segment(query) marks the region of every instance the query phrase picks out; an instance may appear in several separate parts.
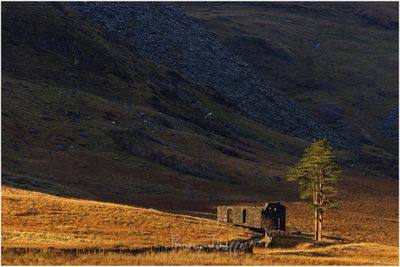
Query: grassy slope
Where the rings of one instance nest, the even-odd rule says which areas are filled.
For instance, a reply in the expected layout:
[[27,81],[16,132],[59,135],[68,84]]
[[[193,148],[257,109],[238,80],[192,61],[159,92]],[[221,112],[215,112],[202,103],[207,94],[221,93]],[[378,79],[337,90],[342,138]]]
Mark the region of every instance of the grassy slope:
[[126,247],[130,248],[178,244],[191,245],[208,243],[213,241],[218,242],[240,239],[246,239],[251,237],[251,233],[241,228],[232,227],[210,220],[187,216],[170,214],[151,209],[147,209],[101,202],[56,197],[51,195],[6,187],[2,187],[2,215],[5,219],[2,223],[2,246],[43,247],[53,246],[58,247],[103,247]]
[[[398,242],[398,190],[396,181],[380,182],[379,178],[346,173],[339,192],[339,209],[327,212],[326,217],[326,223],[324,227],[324,235],[339,237],[347,241],[358,242],[371,242],[396,246]],[[72,232],[77,230],[76,224],[83,226],[88,223],[89,236],[93,237],[94,230],[93,225],[88,218],[94,218],[93,223],[112,223],[118,215],[124,217],[128,210],[121,209],[114,212],[105,208],[101,211],[103,216],[94,216],[96,208],[91,209],[90,202],[71,201],[63,202],[65,200],[47,194],[21,192],[16,189],[7,189],[3,195],[3,231],[13,230],[25,232],[30,229],[34,232],[51,232],[60,233],[64,230]],[[312,212],[304,202],[294,201],[283,201],[287,208],[287,232],[297,231],[306,232],[312,232]],[[89,210],[82,222],[79,222],[79,218],[72,215],[84,210],[85,203],[89,205]],[[66,226],[59,229],[52,229],[49,225],[49,220],[53,215],[55,220]],[[168,239],[169,235],[165,233],[158,233],[156,239],[163,240]],[[71,220],[62,221],[66,212],[72,212]],[[128,230],[136,225],[125,224],[125,218],[121,227]],[[213,207],[209,212],[210,218],[215,219],[215,211]],[[211,200],[202,204],[212,206],[218,203]],[[59,203],[69,204],[61,211]],[[271,192],[273,188],[264,187],[266,192]],[[191,204],[196,202],[185,200]],[[148,229],[149,234],[155,232]],[[13,238],[13,233],[7,238]],[[246,204],[249,200],[241,202]],[[253,204],[255,199],[250,199]],[[133,212],[130,216],[136,216]],[[259,200],[260,205],[264,204]],[[103,235],[104,231],[98,234]],[[169,201],[164,199],[165,203]]]
[[[6,187],[2,187],[2,247],[46,247],[51,246],[64,248],[123,247],[130,248],[163,245],[183,245],[206,244],[229,240],[249,238],[252,234],[241,228],[226,226],[215,221],[188,216],[177,215],[154,210],[94,201],[56,197],[51,195]],[[17,256],[10,252],[2,254],[2,264],[39,264],[43,265],[54,264],[100,264],[104,265],[145,264],[242,264],[259,265],[271,264],[290,265],[304,264],[387,265],[398,264],[398,248],[384,243],[396,244],[395,228],[387,231],[381,227],[396,228],[397,224],[390,225],[386,222],[382,222],[382,218],[395,220],[394,212],[395,207],[387,207],[391,200],[380,197],[387,204],[385,208],[366,197],[363,202],[376,214],[350,211],[352,207],[347,203],[341,208],[348,208],[349,212],[331,213],[327,219],[327,232],[341,235],[347,242],[326,238],[324,243],[314,244],[307,236],[291,235],[276,239],[268,250],[256,249],[253,254],[216,253],[208,254],[188,252],[148,254],[136,256],[114,255],[81,255],[71,256],[48,252],[36,254],[29,253]],[[302,203],[288,203],[288,231],[304,230],[301,225],[307,222],[305,208]],[[354,243],[354,238],[358,238],[361,243]],[[351,231],[348,236],[343,231]],[[353,206],[358,206],[354,200]],[[389,189],[382,188],[382,192]]]
[[[263,4],[243,3],[188,3],[183,5],[187,13],[195,18],[208,30],[216,34],[224,43],[268,78],[275,85],[319,116],[319,108],[329,104],[343,110],[343,119],[330,126],[337,127],[342,123],[348,123],[354,127],[366,130],[371,135],[376,151],[371,153],[369,145],[362,149],[366,155],[376,155],[382,158],[395,159],[397,154],[397,145],[383,137],[378,127],[381,120],[389,111],[398,106],[398,30],[390,27],[396,24],[398,13],[397,3],[338,3],[334,4],[318,3],[267,3]],[[313,42],[320,42],[320,48],[313,48]]]

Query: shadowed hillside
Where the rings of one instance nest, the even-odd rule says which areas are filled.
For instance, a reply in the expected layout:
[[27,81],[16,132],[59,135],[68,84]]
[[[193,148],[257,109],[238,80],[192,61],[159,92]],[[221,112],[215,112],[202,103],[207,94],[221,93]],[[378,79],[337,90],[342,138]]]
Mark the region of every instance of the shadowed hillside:
[[[174,72],[136,55],[114,36],[89,23],[76,12],[60,4],[40,3],[4,4],[3,13],[3,107],[2,111],[3,129],[3,183],[32,190],[96,199],[105,199],[122,203],[133,203],[194,210],[197,206],[180,201],[185,197],[201,203],[206,196],[208,200],[239,199],[258,198],[262,199],[266,188],[279,188],[270,195],[271,200],[284,197],[295,198],[293,187],[287,184],[280,175],[285,172],[287,162],[296,158],[285,153],[297,154],[305,147],[306,142],[277,133],[258,123],[241,116],[221,99],[210,93],[207,88],[196,85]],[[266,184],[262,189],[258,184]]]
[[398,168],[398,11],[398,3],[393,2],[379,3],[306,3],[302,2],[290,3],[267,2],[269,3],[186,3],[182,5],[186,13],[195,18],[200,25],[212,33],[227,47],[271,81],[272,85],[285,92],[314,114],[315,117],[345,138],[351,139],[354,145],[359,145],[351,164],[366,163],[378,172],[385,172],[392,176],[397,176]]
[[110,4],[92,3],[76,3],[71,5],[88,18],[114,33],[124,40],[136,51],[142,55],[176,70],[186,77],[198,83],[206,85],[218,95],[226,100],[248,117],[259,121],[271,128],[281,131],[286,134],[308,140],[315,138],[328,137],[336,146],[351,146],[351,139],[338,135],[313,118],[299,106],[273,87],[249,65],[234,54],[211,35],[183,13],[179,5],[172,3],[138,3],[114,3]]

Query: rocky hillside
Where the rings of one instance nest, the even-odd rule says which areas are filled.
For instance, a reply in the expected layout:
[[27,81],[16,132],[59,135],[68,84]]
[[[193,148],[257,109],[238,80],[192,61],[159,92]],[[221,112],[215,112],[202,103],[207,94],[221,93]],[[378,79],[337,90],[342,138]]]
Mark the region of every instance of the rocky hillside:
[[148,58],[176,70],[187,78],[200,84],[206,85],[217,95],[229,102],[250,118],[258,120],[271,128],[279,130],[286,134],[309,140],[322,137],[328,137],[337,145],[349,145],[353,142],[351,137],[345,135],[339,136],[320,123],[298,105],[290,100],[280,91],[272,87],[269,82],[250,65],[229,50],[212,35],[183,13],[179,5],[170,3],[79,3],[70,4],[85,16],[124,39],[135,51]]
[[[280,89],[312,113],[322,122],[360,146],[371,143],[397,156],[398,132],[398,123],[396,119],[390,120],[392,110],[398,110],[398,3],[393,2],[379,3],[308,3],[304,2],[290,3],[264,2],[266,3],[186,3],[182,4],[184,11],[205,29],[214,34],[222,43],[268,79],[272,85]],[[392,131],[392,135],[387,132]]]

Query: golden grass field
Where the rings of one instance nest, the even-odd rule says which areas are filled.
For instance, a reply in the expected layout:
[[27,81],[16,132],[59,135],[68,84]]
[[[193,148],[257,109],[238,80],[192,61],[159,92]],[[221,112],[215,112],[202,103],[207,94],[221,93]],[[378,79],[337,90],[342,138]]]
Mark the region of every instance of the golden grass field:
[[170,245],[174,243],[181,243],[190,245],[237,239],[246,239],[252,236],[250,232],[237,227],[231,227],[215,221],[193,217],[166,213],[151,209],[146,209],[92,201],[61,198],[46,194],[11,188],[2,186],[2,247],[12,246],[41,247],[53,246],[58,247],[143,247],[157,245]]
[[[330,264],[353,265],[398,265],[398,202],[396,181],[386,181],[381,184],[377,178],[353,175],[343,182],[340,197],[340,209],[327,214],[324,234],[333,238],[325,238],[325,242],[317,244],[305,237],[299,238],[292,234],[275,241],[272,248],[264,249],[256,248],[253,254],[243,253],[232,254],[225,252],[203,253],[184,251],[135,255],[111,254],[80,255],[72,256],[51,252],[29,253],[18,256],[10,252],[2,254],[2,264],[9,265],[65,265],[128,265],[198,264],[259,265],[311,265]],[[99,247],[106,248],[128,247],[128,248],[175,244],[182,245],[207,244],[214,242],[248,238],[255,234],[241,228],[224,225],[213,220],[169,213],[160,211],[116,204],[60,197],[3,186],[2,191],[2,247],[46,247],[51,246],[63,248]],[[304,233],[312,230],[312,218],[305,202],[285,202],[287,209],[287,232],[300,231]],[[340,238],[339,242],[333,236]]]

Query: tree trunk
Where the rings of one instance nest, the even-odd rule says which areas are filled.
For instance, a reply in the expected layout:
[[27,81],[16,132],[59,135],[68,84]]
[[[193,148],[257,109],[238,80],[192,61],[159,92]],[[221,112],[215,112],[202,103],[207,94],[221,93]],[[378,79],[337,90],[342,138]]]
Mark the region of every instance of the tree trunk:
[[318,236],[319,226],[319,222],[318,217],[319,219],[319,213],[317,209],[315,207],[314,212],[315,212],[314,219],[314,240],[318,241]]
[[318,236],[317,241],[321,241],[322,239],[322,232],[323,216],[323,211],[319,211],[318,222]]

